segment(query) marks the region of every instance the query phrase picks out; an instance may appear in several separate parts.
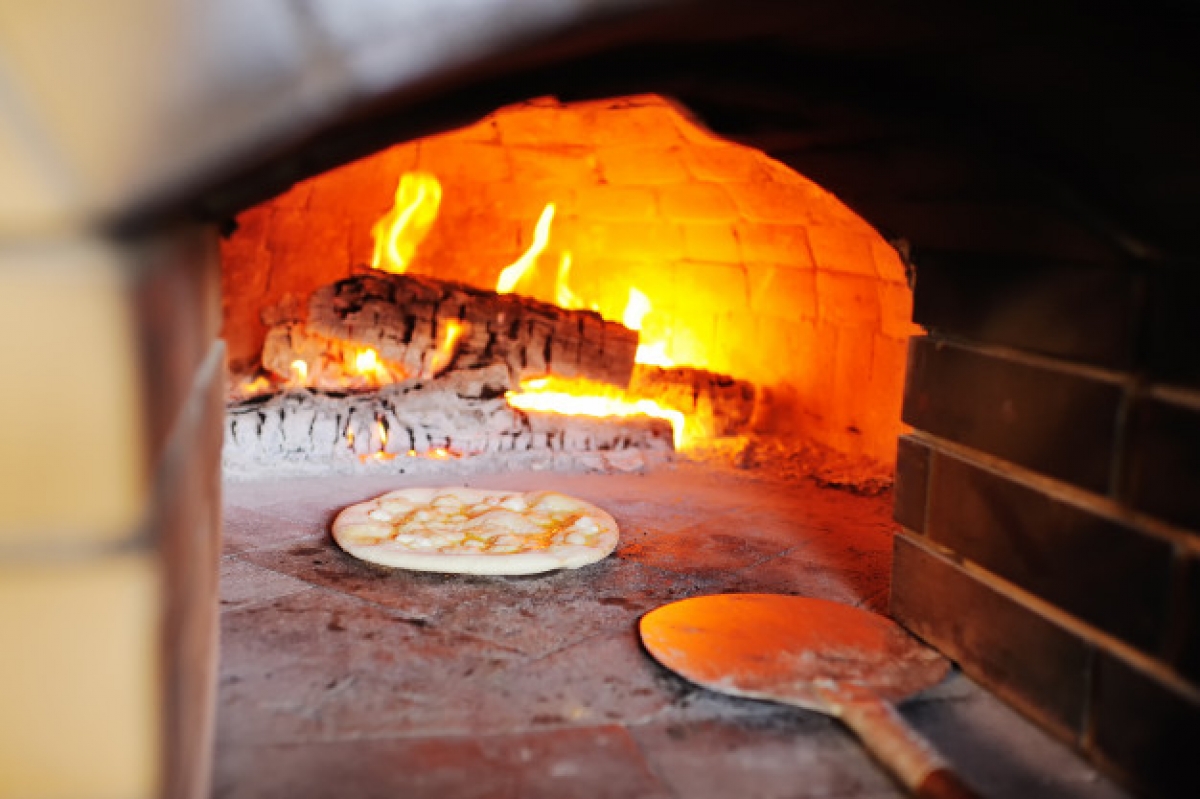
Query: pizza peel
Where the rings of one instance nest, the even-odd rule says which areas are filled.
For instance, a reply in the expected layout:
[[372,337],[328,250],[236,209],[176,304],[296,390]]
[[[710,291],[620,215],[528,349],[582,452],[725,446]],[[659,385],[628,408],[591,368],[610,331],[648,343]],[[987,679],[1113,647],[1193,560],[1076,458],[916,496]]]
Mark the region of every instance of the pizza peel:
[[782,595],[754,594],[726,594],[691,598],[657,608],[640,619],[640,635],[647,650],[662,665],[700,686],[729,695],[774,701],[835,716],[855,732],[866,747],[914,796],[930,799],[978,799],[940,755],[901,718],[892,704],[943,680],[950,663],[883,616],[825,600]]

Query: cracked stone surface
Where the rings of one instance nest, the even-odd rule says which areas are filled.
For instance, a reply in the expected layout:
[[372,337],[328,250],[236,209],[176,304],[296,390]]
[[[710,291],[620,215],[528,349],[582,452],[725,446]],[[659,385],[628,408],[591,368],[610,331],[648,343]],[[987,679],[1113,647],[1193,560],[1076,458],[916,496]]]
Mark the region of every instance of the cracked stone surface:
[[[613,514],[621,528],[621,544],[610,558],[578,570],[521,577],[484,577],[407,572],[362,563],[342,553],[327,532],[341,507],[417,482],[401,475],[343,476],[227,483],[221,583],[222,633],[214,796],[219,797],[770,797],[897,797],[902,794],[837,722],[807,711],[720,695],[694,687],[653,662],[640,646],[636,626],[641,614],[687,596],[725,592],[771,592],[815,596],[885,612],[891,563],[890,496],[862,497],[801,482],[780,483],[713,467],[678,464],[640,474],[509,473],[463,477],[456,485],[519,490],[554,489],[593,502]],[[963,676],[957,674],[901,706],[902,714],[949,755],[973,785],[991,797],[1123,797],[1122,791]]]

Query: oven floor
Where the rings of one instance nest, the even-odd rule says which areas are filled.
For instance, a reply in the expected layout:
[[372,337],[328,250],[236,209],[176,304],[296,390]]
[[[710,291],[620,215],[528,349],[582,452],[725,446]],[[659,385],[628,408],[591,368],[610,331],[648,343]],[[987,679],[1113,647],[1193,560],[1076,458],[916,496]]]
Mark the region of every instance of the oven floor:
[[[659,668],[639,647],[635,621],[648,610],[686,596],[724,592],[776,592],[816,596],[885,611],[891,555],[890,497],[860,497],[802,482],[784,484],[725,470],[682,464],[641,474],[506,473],[460,480],[459,485],[526,490],[549,487],[591,501],[612,513],[622,528],[622,544],[610,559],[579,570],[516,578],[451,576],[386,570],[353,560],[336,548],[327,530],[340,507],[417,481],[397,475],[228,483],[221,579],[221,653],[214,789],[215,797],[440,797],[680,797],[855,797],[879,799],[901,795],[838,724],[817,714],[708,693]],[[901,707],[904,716],[944,752],[984,795],[992,797],[1124,797],[1122,790],[958,673]]]

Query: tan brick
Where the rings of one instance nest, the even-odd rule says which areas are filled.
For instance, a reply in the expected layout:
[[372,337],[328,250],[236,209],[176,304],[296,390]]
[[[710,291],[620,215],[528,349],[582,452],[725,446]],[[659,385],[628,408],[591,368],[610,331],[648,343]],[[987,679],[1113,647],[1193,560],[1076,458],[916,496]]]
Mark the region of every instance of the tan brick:
[[780,319],[815,319],[817,315],[816,273],[812,270],[796,269],[780,265],[755,263],[748,265],[750,292],[750,306],[754,311]]
[[823,392],[822,381],[827,379],[828,372],[822,373],[821,344],[817,337],[817,324],[810,320],[761,318],[758,327],[758,350],[761,364],[758,379],[763,385],[791,384],[803,395],[816,396]]
[[680,311],[676,313],[669,335],[667,353],[678,365],[702,366],[709,362],[709,355],[715,335],[716,325],[716,314],[694,306],[686,311]]
[[[112,541],[125,537],[141,522],[148,492],[147,450],[150,444],[143,422],[145,410],[133,308],[134,296],[126,271],[136,266],[137,253],[94,242],[79,242],[6,249],[0,256],[0,340],[6,341],[5,370],[14,387],[0,394],[0,484],[5,485],[0,506],[0,539],[5,542]],[[69,488],[69,501],[64,501],[64,486]]]
[[577,213],[582,217],[598,220],[647,220],[658,217],[658,203],[656,191],[648,188],[623,186],[583,186],[578,189],[576,204]]
[[657,222],[609,222],[585,224],[581,228],[582,239],[577,241],[578,250],[601,254],[605,257],[616,259],[665,262],[679,260],[683,252],[683,238],[678,226]]
[[421,140],[417,167],[420,171],[429,172],[446,182],[461,179],[486,181],[491,180],[505,181],[513,177],[507,151],[504,146],[456,139],[452,134],[433,137]]
[[874,279],[859,276],[833,272],[817,271],[816,279],[819,318],[844,327],[862,327],[877,329],[880,323],[879,297]]
[[497,130],[499,139],[504,145],[538,145],[552,141],[586,143],[592,140],[591,126],[594,114],[588,114],[575,107],[566,107],[551,98],[541,98],[528,102],[506,107],[496,112],[491,118]]
[[715,143],[710,139],[707,144],[694,144],[684,150],[683,159],[693,177],[699,180],[720,183],[749,183],[762,176],[762,155],[755,150],[731,143]]
[[691,182],[680,184],[661,187],[660,193],[663,215],[667,218],[681,222],[733,222],[739,218],[739,212],[724,186],[714,183]]
[[615,185],[656,185],[677,184],[690,181],[690,176],[681,159],[678,147],[665,147],[636,143],[632,144],[608,145],[597,152],[600,171],[606,182]]
[[613,101],[608,100],[582,104],[579,110],[592,131],[594,140],[599,144],[630,143],[636,142],[645,145],[670,146],[681,142],[683,137],[677,124],[681,118],[676,108],[659,97],[646,95]]
[[684,245],[684,255],[689,259],[716,261],[728,263],[740,263],[742,259],[739,239],[733,226],[727,223],[691,223],[682,226]]
[[124,798],[157,796],[161,777],[161,694],[159,661],[160,597],[161,578],[152,554],[143,554],[49,564],[0,562],[0,636],[9,644],[0,663],[0,796],[4,799],[40,799],[44,797]]
[[894,247],[880,236],[877,235],[871,239],[871,249],[876,271],[880,278],[885,281],[897,283],[907,283],[907,278],[905,268],[899,254]]
[[863,448],[865,453],[881,463],[890,464],[894,461],[896,450],[896,440],[904,432],[905,426],[899,420],[907,367],[907,340],[876,335],[873,347],[868,390],[869,402],[862,429],[864,437]]
[[316,212],[340,215],[349,219],[362,219],[367,228],[393,205],[396,188],[402,175],[415,167],[415,146],[407,150],[413,156],[403,169],[390,150],[326,172],[301,184],[309,189],[310,199],[306,207]]
[[751,182],[723,184],[733,198],[742,216],[751,222],[805,222],[812,213],[812,190],[804,184],[786,183],[775,181],[757,181]]
[[219,333],[221,300],[219,253],[216,230],[208,227],[186,226],[142,243],[137,249],[140,266],[133,301],[144,379],[153,387],[147,400],[143,423],[149,445],[147,456],[149,462],[156,463],[191,393],[197,370],[207,357]]
[[808,228],[807,232],[814,259],[818,269],[863,275],[872,278],[876,277],[876,270],[872,250],[872,240],[865,235],[840,226],[813,225]]
[[808,241],[806,228],[800,224],[741,223],[737,228],[743,254],[747,261],[758,261],[777,264],[784,264],[810,269],[815,267]]
[[713,313],[748,308],[749,295],[746,271],[741,265],[696,261],[686,261],[679,264],[676,281],[677,303],[679,308],[700,309]]
[[912,322],[912,291],[904,284],[879,282],[876,287],[879,295],[881,314],[881,330],[886,336],[906,340],[908,336],[921,334],[922,328]]
[[351,269],[349,223],[345,216],[332,212],[320,213],[279,208],[275,210],[270,219],[266,245],[269,252],[271,266],[269,280],[271,297],[263,298],[269,302],[287,292],[304,296],[321,286],[346,276]]
[[538,145],[526,145],[510,147],[508,151],[512,169],[512,178],[515,183],[523,185],[532,184],[552,190],[556,187],[581,183],[590,184],[595,183],[601,174],[607,175],[608,164],[592,146],[567,142],[551,141]]
[[488,143],[501,143],[501,133],[499,125],[494,114],[475,123],[450,131],[450,134],[460,140]]

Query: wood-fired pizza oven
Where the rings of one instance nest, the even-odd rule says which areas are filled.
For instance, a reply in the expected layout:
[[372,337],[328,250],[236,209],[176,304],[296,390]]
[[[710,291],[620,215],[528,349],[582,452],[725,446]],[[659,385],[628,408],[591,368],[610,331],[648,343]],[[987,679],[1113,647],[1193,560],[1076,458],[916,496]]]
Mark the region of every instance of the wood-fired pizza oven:
[[[963,672],[1126,787],[1155,796],[1193,796],[1200,790],[1189,757],[1200,732],[1200,322],[1191,212],[1198,204],[1195,29],[1175,3],[1155,2],[1135,13],[1071,2],[993,10],[940,1],[914,9],[886,3],[512,0],[205,3],[125,1],[65,12],[54,4],[0,10],[0,325],[8,387],[0,406],[0,627],[11,652],[0,664],[0,797],[204,795],[211,790],[224,448],[234,501],[254,504],[253,476],[298,463],[359,495],[405,473],[452,480],[504,472],[485,455],[572,481],[585,471],[634,505],[655,503],[637,484],[685,446],[691,460],[749,472],[781,463],[890,503],[895,522],[859,596],[956,661]],[[692,441],[665,421],[563,429],[511,415],[490,436],[456,428],[443,394],[421,400],[441,421],[365,401],[359,390],[441,379],[488,364],[449,390],[474,402],[537,391],[531,380],[588,378],[609,392],[636,384],[666,405],[691,396]],[[704,537],[713,571],[685,569],[689,593],[725,586],[722,567],[772,574],[763,539],[736,529]],[[224,552],[235,580],[276,555],[239,560],[253,519],[285,519],[307,490],[276,475],[270,507],[238,515]],[[675,559],[726,485],[706,471],[664,543],[632,538],[645,551]],[[404,336],[363,329],[355,311],[383,295],[408,297]],[[632,612],[668,591],[629,578],[601,587],[608,612]],[[426,585],[443,610],[406,610],[405,642],[460,597]],[[837,504],[807,483],[779,501],[828,506],[830,540],[837,539]],[[622,723],[591,729],[588,746],[628,756]],[[581,726],[559,707],[540,745],[567,746]],[[294,542],[289,555],[320,571],[329,552]],[[367,625],[319,607],[328,635]],[[763,520],[746,509],[758,488],[729,500],[728,517]],[[372,268],[389,241],[404,263]],[[318,718],[314,699],[296,701],[297,715]],[[269,590],[289,595],[282,571]],[[335,678],[322,691],[355,691]]]

